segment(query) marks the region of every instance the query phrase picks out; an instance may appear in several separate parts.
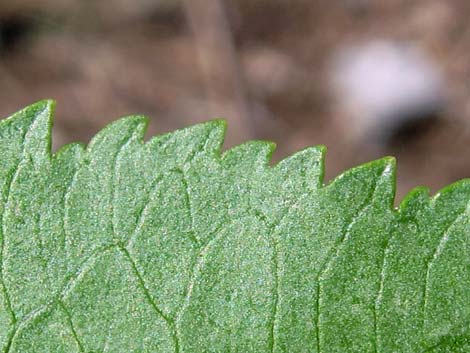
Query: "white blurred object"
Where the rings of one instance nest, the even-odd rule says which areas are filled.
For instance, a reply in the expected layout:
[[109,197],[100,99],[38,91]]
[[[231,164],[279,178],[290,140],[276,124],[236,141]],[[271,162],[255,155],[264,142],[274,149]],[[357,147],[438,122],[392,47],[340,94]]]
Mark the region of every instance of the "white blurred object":
[[342,122],[351,138],[366,139],[373,142],[385,142],[403,126],[417,120],[425,119],[443,109],[445,103],[444,84],[441,74],[437,68],[426,56],[414,46],[386,41],[374,41],[358,46],[339,50],[334,58],[332,71],[333,83],[336,98],[340,107],[351,120],[347,122]]

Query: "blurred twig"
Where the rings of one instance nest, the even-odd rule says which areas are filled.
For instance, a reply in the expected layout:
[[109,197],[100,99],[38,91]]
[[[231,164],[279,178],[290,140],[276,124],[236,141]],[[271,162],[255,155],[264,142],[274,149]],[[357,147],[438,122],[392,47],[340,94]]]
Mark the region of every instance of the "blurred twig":
[[194,36],[200,67],[202,71],[205,86],[210,103],[211,115],[229,114],[223,117],[228,120],[232,134],[247,139],[253,138],[255,134],[255,127],[241,72],[223,2],[219,0],[183,0],[184,9],[191,29]]

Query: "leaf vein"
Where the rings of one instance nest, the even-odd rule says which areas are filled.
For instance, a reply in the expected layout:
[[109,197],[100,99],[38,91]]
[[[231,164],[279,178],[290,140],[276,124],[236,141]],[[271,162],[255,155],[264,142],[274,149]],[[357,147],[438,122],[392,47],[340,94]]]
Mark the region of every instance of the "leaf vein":
[[47,109],[47,106],[39,112],[37,112],[35,117],[28,128],[23,135],[21,145],[22,150],[20,159],[12,171],[9,180],[8,178],[5,194],[5,199],[3,211],[1,215],[0,222],[2,223],[0,236],[1,240],[0,249],[0,282],[2,292],[5,298],[6,308],[11,318],[13,326],[7,339],[7,343],[5,347],[5,353],[9,352],[17,324],[17,319],[12,307],[10,295],[4,279],[5,268],[4,261],[5,239],[6,232],[4,219],[10,200],[12,187],[19,173],[20,167],[25,157],[25,146],[28,136],[32,131],[32,129],[38,117],[44,113]]
[[59,306],[63,309],[63,311],[65,314],[67,319],[67,323],[68,323],[71,330],[73,336],[77,344],[80,353],[85,353],[85,351],[84,346],[79,338],[76,330],[73,323],[71,314],[70,312],[63,301],[59,300],[57,302]]
[[374,353],[378,353],[380,349],[379,350],[380,345],[378,335],[378,329],[379,331],[378,322],[378,317],[383,294],[384,287],[386,274],[386,266],[387,260],[386,262],[387,256],[390,248],[390,244],[391,240],[389,236],[386,241],[381,257],[381,262],[380,279],[376,298],[375,299],[373,309],[374,333]]
[[136,264],[128,250],[122,245],[118,244],[117,246],[118,248],[129,262],[136,277],[139,283],[142,288],[144,295],[149,303],[153,309],[166,323],[171,332],[175,347],[175,353],[179,353],[180,351],[179,347],[180,345],[178,336],[176,332],[175,323],[173,319],[165,314],[155,301],[150,293],[140,272],[138,269]]
[[49,302],[33,310],[24,316],[24,318],[16,324],[13,331],[6,350],[5,353],[9,352],[12,343],[15,337],[35,319],[51,311],[60,303],[57,302],[64,300],[73,289],[79,278],[80,278],[85,274],[87,270],[92,268],[93,263],[117,245],[113,244],[111,245],[103,246],[99,248],[86,259],[81,264],[75,274],[69,277],[65,282],[58,294]]
[[181,307],[178,311],[175,322],[176,322],[178,336],[182,334],[179,331],[182,317],[185,311],[189,306],[192,296],[195,284],[200,274],[205,263],[205,259],[211,247],[217,242],[221,239],[224,234],[222,231],[223,227],[223,223],[212,233],[216,235],[211,237],[211,238],[199,252],[196,257],[196,262],[192,267],[190,271],[191,274],[185,292],[186,294]]
[[134,244],[136,240],[137,236],[140,232],[146,220],[148,214],[148,210],[157,190],[159,185],[162,181],[164,176],[162,175],[154,180],[149,190],[152,190],[147,194],[149,195],[146,199],[140,211],[137,216],[137,220],[136,225],[133,231],[131,236],[125,244],[125,248],[131,248]]
[[432,255],[426,263],[426,271],[425,280],[423,288],[423,295],[422,324],[422,329],[424,333],[428,305],[429,299],[429,290],[431,271],[432,267],[434,263],[439,257],[442,253],[445,246],[450,237],[450,231],[457,222],[465,215],[466,209],[459,214],[446,228],[442,234],[441,238]]
[[[321,353],[321,337],[320,308],[322,292],[322,283],[324,274],[328,271],[333,263],[338,257],[344,243],[349,239],[352,228],[359,219],[360,219],[367,209],[378,187],[378,179],[376,179],[371,191],[357,212],[345,227],[339,240],[328,253],[326,260],[321,267],[317,276],[316,284],[316,290],[315,307],[316,307],[314,319],[316,343],[317,353]],[[387,167],[382,171],[381,177],[388,171]]]
[[189,183],[186,174],[183,170],[179,169],[177,171],[181,174],[182,178],[182,181],[184,188],[185,205],[188,210],[190,219],[190,226],[189,239],[194,243],[199,246],[199,241],[195,233],[195,220],[192,201],[191,200],[191,195],[189,189]]

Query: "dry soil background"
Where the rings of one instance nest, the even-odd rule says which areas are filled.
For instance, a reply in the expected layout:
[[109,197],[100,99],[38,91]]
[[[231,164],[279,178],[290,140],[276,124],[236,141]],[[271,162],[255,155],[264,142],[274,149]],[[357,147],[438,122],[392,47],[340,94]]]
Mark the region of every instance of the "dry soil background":
[[[466,0],[435,1],[431,0],[340,0],[336,1],[276,0],[185,0],[133,0],[82,1],[62,0],[0,1],[0,115],[4,117],[26,105],[43,98],[55,98],[58,102],[54,131],[54,148],[73,140],[88,141],[100,128],[118,117],[133,113],[147,114],[151,119],[149,135],[168,131],[215,117],[225,117],[229,122],[227,147],[251,138],[274,140],[277,144],[276,160],[308,145],[323,144],[328,146],[326,178],[330,179],[348,167],[385,155],[395,155],[398,160],[398,199],[412,187],[420,184],[429,185],[434,192],[444,185],[470,175],[470,2]],[[354,121],[338,108],[331,91],[328,76],[333,53],[342,46],[378,39],[412,43],[428,54],[444,76],[448,101],[436,122],[424,129],[418,128],[390,143],[373,144],[366,139],[350,138],[348,131]]]

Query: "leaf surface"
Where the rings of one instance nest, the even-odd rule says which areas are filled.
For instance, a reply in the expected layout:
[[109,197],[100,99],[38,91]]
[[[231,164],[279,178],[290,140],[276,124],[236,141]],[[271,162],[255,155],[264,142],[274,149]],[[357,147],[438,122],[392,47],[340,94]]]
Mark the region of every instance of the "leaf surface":
[[226,124],[221,121],[211,121],[143,141],[147,120],[138,116],[124,117],[99,132],[89,145],[71,144],[51,154],[51,131],[54,102],[41,101],[0,122],[0,352],[28,352],[189,352],[313,352],[317,353],[470,352],[470,181],[464,180],[447,187],[431,198],[424,187],[411,191],[398,208],[394,208],[395,161],[388,157],[348,170],[327,184],[323,183],[324,147],[307,148],[273,166],[269,164],[274,145],[267,142],[251,141],[221,153]]

